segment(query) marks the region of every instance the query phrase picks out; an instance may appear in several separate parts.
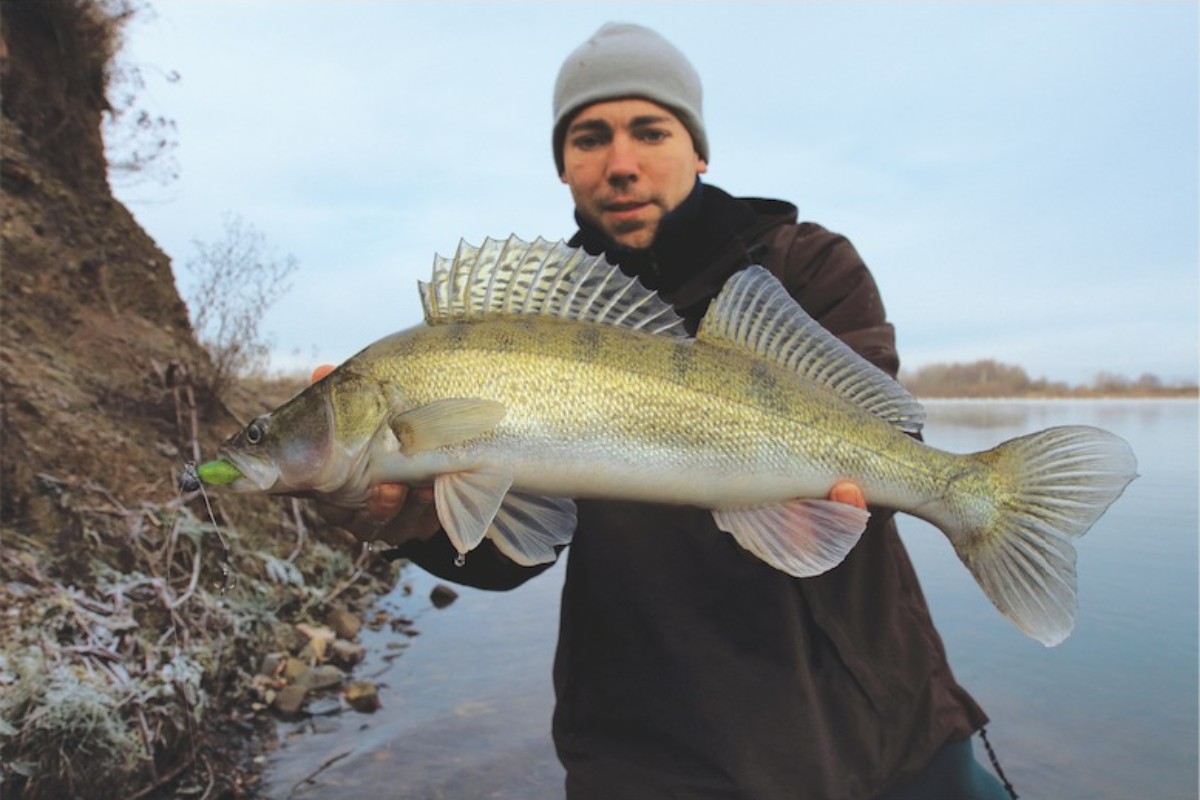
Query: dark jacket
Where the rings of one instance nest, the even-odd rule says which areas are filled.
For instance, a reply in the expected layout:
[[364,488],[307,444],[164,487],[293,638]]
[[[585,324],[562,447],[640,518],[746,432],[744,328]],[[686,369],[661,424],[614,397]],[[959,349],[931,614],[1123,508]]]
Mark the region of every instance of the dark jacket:
[[[569,549],[554,677],[558,701],[552,725],[571,800],[706,798],[866,800],[917,774],[944,742],[966,738],[987,721],[982,711],[953,678],[915,574],[889,513],[879,511],[843,564],[817,578],[795,579],[744,553],[704,509],[608,501],[579,501],[579,526]],[[693,328],[728,276],[756,262],[775,273],[810,314],[869,360],[895,376],[898,366],[893,334],[871,275],[848,240],[811,223],[796,223],[796,207],[779,201],[735,199],[713,187],[699,187],[692,197],[661,224],[653,252],[620,252],[584,226],[572,242],[607,254],[673,304]],[[534,572],[507,565],[495,553],[472,554],[463,570],[445,569],[451,555],[440,536],[413,555],[416,561],[453,580],[497,588],[515,584]]]

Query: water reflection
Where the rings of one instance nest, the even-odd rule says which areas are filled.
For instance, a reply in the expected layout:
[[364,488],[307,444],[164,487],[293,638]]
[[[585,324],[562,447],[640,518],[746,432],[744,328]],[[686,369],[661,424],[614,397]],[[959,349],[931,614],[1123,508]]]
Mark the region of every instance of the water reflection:
[[[958,452],[988,449],[1003,440],[1055,424],[1089,424],[1107,428],[1131,441],[1139,460],[1139,477],[1079,545],[1079,617],[1074,636],[1050,650],[1025,637],[991,607],[938,530],[907,516],[900,523],[957,675],[993,717],[988,731],[1008,775],[1023,796],[1072,800],[1197,797],[1197,405],[1188,401],[1069,401],[1041,402],[930,402],[926,438],[931,445]],[[425,598],[435,581],[412,570],[412,597],[396,595],[385,601],[407,615],[419,614],[420,635],[390,666],[382,660],[388,634],[373,634],[369,666],[383,683],[383,710],[372,716],[350,714],[316,723],[318,732],[291,737],[269,764],[265,797],[297,797],[542,800],[561,797],[561,774],[548,736],[552,703],[550,673],[563,568],[558,566],[513,593],[463,590],[459,602],[442,612],[431,611]]]

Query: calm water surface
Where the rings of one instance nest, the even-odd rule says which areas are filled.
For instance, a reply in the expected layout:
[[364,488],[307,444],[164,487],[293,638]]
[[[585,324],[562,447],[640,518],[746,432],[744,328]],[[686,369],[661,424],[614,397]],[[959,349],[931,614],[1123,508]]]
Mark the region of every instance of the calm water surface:
[[[929,402],[928,443],[957,452],[989,448],[1004,439],[1056,424],[1091,424],[1106,428],[1128,439],[1138,456],[1140,477],[1079,544],[1079,618],[1073,636],[1051,650],[1023,636],[990,606],[938,530],[907,516],[900,523],[957,676],[992,716],[989,735],[1010,780],[1023,797],[1056,800],[1180,800],[1197,797],[1197,582],[1198,532],[1197,403],[1185,401]],[[550,678],[563,568],[561,564],[517,590],[498,594],[464,589],[458,602],[443,611],[432,610],[426,599],[435,581],[414,568],[404,574],[412,594],[396,591],[384,604],[398,613],[416,617],[420,635],[410,640],[389,633],[370,634],[371,657],[361,672],[383,683],[383,709],[372,716],[347,713],[315,719],[287,730],[267,769],[265,797],[410,798],[414,800],[549,800],[561,797],[562,774],[548,736],[553,699]]]

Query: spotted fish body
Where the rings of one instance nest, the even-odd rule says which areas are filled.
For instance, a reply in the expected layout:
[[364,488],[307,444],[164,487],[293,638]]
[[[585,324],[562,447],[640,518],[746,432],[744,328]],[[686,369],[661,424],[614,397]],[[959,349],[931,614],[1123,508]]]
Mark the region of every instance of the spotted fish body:
[[769,272],[754,266],[730,278],[692,340],[668,305],[605,262],[560,244],[514,240],[461,247],[454,260],[437,259],[432,283],[421,287],[427,323],[373,343],[278,410],[256,420],[222,449],[223,462],[242,474],[234,487],[321,496],[328,502],[359,508],[376,482],[433,483],[439,518],[459,553],[468,554],[485,536],[520,564],[550,561],[575,528],[574,498],[595,497],[693,505],[711,509],[718,525],[762,560],[799,578],[819,574],[840,563],[866,526],[867,512],[824,499],[834,483],[847,478],[861,485],[872,504],[922,516],[944,531],[992,601],[1024,631],[1050,645],[1070,634],[1075,606],[1074,539],[1086,531],[1135,475],[1135,459],[1122,439],[1092,427],[1061,427],[1011,441],[983,454],[957,455],[928,447],[909,435],[920,430],[924,412],[910,395],[809,318]]

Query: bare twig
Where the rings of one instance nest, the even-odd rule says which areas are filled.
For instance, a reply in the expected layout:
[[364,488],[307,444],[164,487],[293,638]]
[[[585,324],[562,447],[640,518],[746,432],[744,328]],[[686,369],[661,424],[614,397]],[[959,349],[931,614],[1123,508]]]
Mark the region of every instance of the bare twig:
[[296,527],[297,539],[296,546],[286,559],[287,562],[293,563],[302,550],[306,536],[306,527],[303,521],[299,499],[293,497],[291,500],[291,508],[295,529]]
[[157,783],[159,779],[158,771],[154,756],[154,751],[152,742],[152,738],[143,708],[138,706],[136,716],[145,752],[145,756],[144,760],[149,768],[152,783]]
[[193,752],[180,763],[167,772],[163,774],[154,782],[128,797],[128,800],[140,800],[149,796],[178,778],[182,774],[193,765],[197,755]]
[[193,594],[197,587],[200,574],[200,569],[202,558],[202,549],[200,541],[196,541],[196,551],[193,558],[193,567],[190,582],[184,594],[180,596],[170,603],[170,610],[173,612],[187,601]]
[[297,782],[292,788],[288,796],[291,797],[304,785],[313,783],[317,776],[334,764],[350,755],[354,750],[350,750],[338,754],[326,760],[314,771]]
[[370,551],[365,546],[359,556],[354,563],[354,570],[351,575],[338,584],[322,597],[310,600],[302,609],[301,614],[306,613],[312,607],[330,602],[357,582],[364,573],[364,567],[372,556]]

